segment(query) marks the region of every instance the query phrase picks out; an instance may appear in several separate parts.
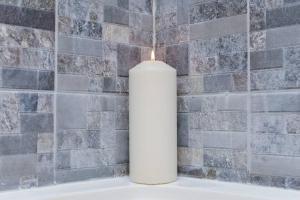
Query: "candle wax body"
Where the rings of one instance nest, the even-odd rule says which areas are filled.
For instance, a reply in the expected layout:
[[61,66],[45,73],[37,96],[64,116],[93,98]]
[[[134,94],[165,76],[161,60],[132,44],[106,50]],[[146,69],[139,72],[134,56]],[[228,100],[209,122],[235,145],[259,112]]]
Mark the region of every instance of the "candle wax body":
[[160,61],[144,61],[129,71],[129,137],[130,177],[133,182],[147,184],[158,184],[171,182],[176,180],[177,174],[177,104],[176,81],[176,70],[168,65]]

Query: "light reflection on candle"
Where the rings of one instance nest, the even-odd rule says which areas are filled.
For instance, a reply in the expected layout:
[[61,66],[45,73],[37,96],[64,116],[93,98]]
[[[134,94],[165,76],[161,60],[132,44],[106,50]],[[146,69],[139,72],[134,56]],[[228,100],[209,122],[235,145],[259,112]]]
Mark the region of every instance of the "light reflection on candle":
[[155,59],[155,54],[153,49],[151,52],[151,60],[154,61]]

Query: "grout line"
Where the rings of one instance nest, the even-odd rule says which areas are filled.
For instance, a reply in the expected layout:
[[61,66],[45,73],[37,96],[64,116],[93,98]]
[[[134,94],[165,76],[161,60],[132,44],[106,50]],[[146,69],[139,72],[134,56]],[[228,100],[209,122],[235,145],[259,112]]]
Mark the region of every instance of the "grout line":
[[251,111],[251,80],[250,61],[250,0],[247,0],[247,170],[250,175],[252,159],[251,154],[251,116],[252,118]]
[[57,91],[58,87],[57,82],[58,71],[57,67],[58,51],[58,1],[55,1],[55,43],[54,58],[55,62],[54,64],[55,70],[54,87],[54,91],[53,114],[54,118],[53,116],[54,123],[53,121],[54,126],[53,139],[53,184],[56,184],[56,179],[57,181],[56,174],[56,162],[57,154],[56,156],[57,142],[57,119],[57,108]]

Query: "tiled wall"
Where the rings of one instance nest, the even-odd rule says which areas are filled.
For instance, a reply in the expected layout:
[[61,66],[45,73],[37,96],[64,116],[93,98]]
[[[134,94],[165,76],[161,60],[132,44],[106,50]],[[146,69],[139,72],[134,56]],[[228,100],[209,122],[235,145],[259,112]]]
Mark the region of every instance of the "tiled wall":
[[300,55],[299,47],[300,41],[299,33],[300,13],[299,1],[257,0],[208,0],[158,0],[157,17],[157,50],[160,59],[165,61],[177,69],[178,79],[178,148],[179,172],[186,175],[230,181],[247,182],[258,184],[292,188],[300,188],[299,150],[300,144],[300,112],[300,93],[299,89]]
[[38,186],[103,177],[124,175],[128,173],[128,70],[141,61],[150,58],[150,51],[152,30],[151,1],[147,0],[69,0],[13,0],[0,1],[0,145],[0,190]]
[[[128,173],[128,70],[136,64],[150,57],[152,29],[151,0],[39,0],[0,0],[0,190],[47,185],[94,178],[123,175]],[[156,26],[157,30],[157,58],[163,60],[177,69],[178,77],[178,163],[180,173],[197,177],[259,184],[292,188],[300,188],[300,125],[300,12],[300,1],[294,0],[157,0]]]
[[53,182],[53,171],[54,167],[53,163],[54,113],[54,105],[55,47],[55,8],[54,1],[28,1],[24,0],[14,1],[5,1],[0,1],[0,115],[0,190],[6,189],[10,189],[18,187],[23,188],[39,185],[46,185]]
[[300,93],[300,1],[296,0],[292,1],[286,0],[268,0],[264,1],[250,0],[250,59],[251,81],[251,160],[250,180],[255,183],[300,189]]

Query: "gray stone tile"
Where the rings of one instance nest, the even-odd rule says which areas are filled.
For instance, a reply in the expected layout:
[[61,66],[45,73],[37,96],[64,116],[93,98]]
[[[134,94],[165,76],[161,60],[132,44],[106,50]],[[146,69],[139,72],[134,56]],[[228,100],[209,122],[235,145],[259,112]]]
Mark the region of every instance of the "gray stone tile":
[[127,26],[123,26],[115,24],[105,23],[103,26],[103,40],[113,42],[115,42],[127,44],[129,43],[130,30]]
[[254,134],[256,135],[252,135],[252,139],[251,143],[252,151],[255,154],[270,154],[274,155],[291,156],[299,156],[300,152],[300,139],[299,135],[295,134]]
[[88,148],[96,148],[96,149],[100,148],[101,143],[100,136],[100,131],[90,130],[87,133],[87,143]]
[[212,38],[220,37],[226,35],[246,32],[247,30],[246,22],[247,18],[245,14],[242,15],[234,16],[223,18],[218,19],[201,23],[195,24],[190,25],[190,39],[192,40],[199,39],[206,40]]
[[224,95],[220,96],[214,100],[211,99],[213,98],[207,98],[206,103],[206,105],[210,105],[205,109],[203,110],[208,111],[212,111],[216,110],[221,111],[247,111],[247,95],[243,94],[231,94],[229,95]]
[[37,134],[24,134],[26,135],[18,136],[1,136],[0,139],[0,154],[1,156],[5,155],[9,155],[24,154],[37,153]]
[[300,115],[298,114],[292,114],[290,115],[289,115],[285,117],[286,127],[286,132],[290,134],[300,134]]
[[272,133],[277,134],[284,133],[285,125],[284,126],[285,121],[284,120],[284,116],[282,115],[267,114],[259,113],[258,114],[254,113],[252,115],[252,131],[254,134],[263,133]]
[[217,56],[211,57],[201,57],[194,54],[190,57],[189,63],[190,65],[190,69],[189,71],[191,75],[200,75],[204,73],[213,73],[217,71],[218,65],[218,58]]
[[224,75],[204,76],[204,91],[212,93],[213,92],[217,92],[232,91],[233,85],[232,77],[230,74],[226,74]]
[[88,61],[86,57],[84,56],[79,56],[64,54],[58,54],[57,62],[58,73],[62,74],[63,73],[78,74],[83,75],[88,74]]
[[99,178],[109,177],[113,176],[113,171],[112,167],[108,166],[100,166],[100,167],[88,169],[82,169],[62,170],[58,170],[57,173],[57,180],[55,180],[59,183],[62,183],[86,180],[90,179]]
[[223,181],[247,183],[249,179],[248,178],[248,174],[247,170],[243,169],[225,169],[221,168],[216,170],[216,178],[219,180]]
[[19,101],[20,107],[20,112],[35,112],[37,111],[38,99],[38,94],[36,93],[20,93],[22,94],[18,94]]
[[251,32],[250,35],[250,51],[255,51],[264,50],[266,47],[266,31],[260,31],[256,32]]
[[90,77],[88,81],[88,91],[91,92],[102,92],[103,90],[103,77]]
[[91,130],[99,130],[101,127],[101,113],[99,112],[88,112],[87,117],[88,129]]
[[245,0],[219,0],[217,4],[218,14],[218,18],[227,17],[244,14],[248,13],[247,12],[247,1]]
[[201,76],[197,76],[189,78],[190,77],[183,76],[177,78],[177,93],[178,95],[189,94],[193,95],[200,94],[203,92],[203,80]]
[[178,166],[187,166],[185,165],[192,166],[203,166],[203,151],[202,149],[190,148],[183,147],[179,147],[177,153],[178,151]]
[[196,112],[203,111],[203,107],[202,104],[204,103],[204,99],[200,97],[191,97],[189,100],[188,105],[190,113],[191,112]]
[[282,27],[274,29],[270,29],[266,31],[266,48],[269,49],[284,47],[291,46],[299,45],[300,44],[300,40],[299,36],[300,32],[300,26],[288,26],[286,27]]
[[58,51],[61,53],[73,54],[82,55],[93,56],[102,57],[102,42],[97,40],[93,40],[84,38],[77,38],[61,35],[59,35],[58,38]]
[[300,161],[298,157],[280,156],[266,155],[252,155],[251,169],[251,173],[258,174],[268,175],[273,176],[298,176],[300,172],[299,165]]
[[250,183],[258,185],[270,186],[271,184],[271,176],[267,176],[254,174],[250,174]]
[[37,143],[37,152],[40,153],[52,153],[53,149],[54,139],[54,134],[52,133],[41,133],[43,134],[38,134]]
[[189,52],[190,58],[191,60],[196,58],[199,57],[210,57],[215,56],[217,55],[219,51],[218,50],[219,40],[217,39],[211,39],[207,40],[203,40],[205,41],[199,40],[191,41],[189,44]]
[[129,0],[118,0],[118,5],[117,3],[118,7],[120,7],[128,10],[129,8]]
[[178,0],[177,3],[177,24],[179,25],[184,24],[188,24],[189,22],[189,0],[187,1],[182,0]]
[[285,88],[289,89],[294,88],[299,88],[300,86],[300,81],[299,83],[300,77],[300,68],[298,67],[287,67],[286,71],[285,72],[285,79],[284,77],[285,84]]
[[41,90],[54,90],[54,71],[39,71],[38,76],[38,89]]
[[19,66],[21,61],[20,60],[20,50],[19,48],[15,48],[1,47],[0,50],[0,66],[3,67],[15,67]]
[[[54,32],[28,28],[16,26],[2,25],[2,29],[0,31],[1,38],[0,42],[1,46],[9,46],[22,47],[49,48],[53,48],[54,46]],[[16,38],[15,35],[19,35]]]
[[[117,138],[116,131],[112,130],[103,130],[102,132],[101,130],[100,139],[100,147],[105,149],[109,149],[113,150],[110,155],[113,156],[114,154],[115,156],[114,151],[116,147],[116,142]],[[118,131],[120,131],[119,129]]]
[[58,32],[67,35],[72,35],[77,36],[94,39],[102,39],[102,26],[101,24],[97,22],[87,21],[77,19],[73,19],[66,17],[58,17]]
[[70,165],[72,169],[91,168],[95,168],[101,164],[101,159],[99,150],[93,149],[86,149],[84,150],[72,150],[70,153]]
[[100,142],[99,136],[100,138],[100,132],[98,131],[90,131],[79,129],[73,129],[69,130],[59,131],[57,135],[57,146],[58,150],[73,150],[80,149],[95,148],[100,147],[99,141]]
[[101,112],[100,120],[101,118],[100,124],[101,130],[106,131],[116,130],[115,129],[115,113],[113,112]]
[[2,93],[0,96],[0,133],[4,134],[11,133],[19,133],[20,129],[20,121],[19,110],[20,112],[19,103],[16,95],[11,93]]
[[[189,38],[189,26],[187,25],[180,25],[175,28],[164,29],[158,32],[156,37],[157,41],[157,46],[162,47],[166,46],[175,45],[180,44],[178,43],[188,42]],[[162,55],[158,55],[156,56],[160,56]]]
[[54,52],[53,50],[47,51],[49,50],[34,49],[28,48],[23,48],[20,53],[20,67],[25,68],[31,69],[50,70],[55,70],[55,62],[54,64],[55,57]]
[[158,0],[156,4],[157,5],[157,9],[156,11],[158,15],[160,15],[164,13],[168,13],[176,11],[177,7],[177,3],[176,0]]
[[58,74],[57,77],[58,91],[87,91],[89,87],[89,80],[87,76],[77,75],[62,74]]
[[179,166],[178,168],[178,172],[181,174],[198,178],[204,178],[206,175],[202,168],[198,166]]
[[70,151],[58,151],[56,154],[56,168],[57,170],[64,169],[70,169],[71,165],[70,167]]
[[220,132],[202,132],[203,136],[203,144],[205,148],[224,148],[242,150],[246,150],[247,146],[247,137],[246,132],[222,132],[218,131]]
[[129,168],[128,164],[122,164],[114,166],[114,176],[120,177],[121,176],[127,176],[129,173]]
[[58,1],[58,15],[61,16],[69,17],[75,19],[81,19],[91,21],[103,22],[103,2],[95,0],[89,0],[87,1],[79,1],[75,3],[71,1]]
[[286,185],[287,183],[287,188],[295,189],[299,190],[300,188],[300,182],[299,178],[287,178]]
[[237,52],[243,51],[247,51],[247,34],[245,33],[241,33],[239,34],[235,34],[223,36],[224,37],[219,38],[219,44],[218,49],[219,47],[219,53],[226,55],[227,54],[231,54]]
[[175,28],[176,28],[177,19],[177,15],[176,11],[172,11],[172,12],[163,13],[159,15],[156,16],[156,30],[159,31],[164,29]]
[[152,12],[152,4],[151,0],[142,0],[138,1],[134,0],[129,0],[129,10],[135,12],[143,13],[147,14],[151,14]]
[[250,66],[251,70],[260,69],[265,69],[282,67],[283,65],[283,53],[282,49],[274,49],[276,50],[263,51],[251,52],[250,57]]
[[283,7],[284,1],[285,0],[269,0],[265,2],[266,6],[266,9],[275,9],[281,7]]
[[1,156],[0,159],[0,165],[1,181],[2,183],[0,188],[3,189],[8,189],[17,188],[19,184],[21,179],[23,179],[27,177],[34,177],[36,174],[36,166],[37,162],[36,155],[34,154],[28,154],[27,155],[23,155]]
[[189,63],[189,54],[188,45],[186,44],[179,44],[181,45],[176,45],[167,47],[166,50],[166,63],[170,65],[176,69],[177,73],[177,75],[188,75]]
[[128,130],[129,128],[129,113],[127,112],[117,112],[116,115],[116,129],[119,130]]
[[38,10],[53,11],[55,8],[55,0],[39,1],[23,0],[21,4],[22,7],[30,8]]
[[275,9],[271,10],[267,10],[266,15],[266,22],[267,28],[272,28],[286,26],[298,24],[300,24],[300,15],[299,8],[300,10],[300,5],[297,6],[289,7]]
[[141,52],[139,47],[129,46],[127,45],[119,44],[117,48],[118,56],[117,55],[118,63],[118,76],[123,76],[127,77],[129,69],[130,69],[139,63],[141,59]]
[[54,183],[54,164],[53,153],[45,153],[43,154],[39,154],[38,157],[37,172],[38,184],[39,186],[43,186],[50,185]]
[[190,7],[190,23],[192,24],[210,20],[214,19],[218,17],[218,6],[217,1],[215,1],[211,2],[202,4],[197,4]]
[[128,112],[129,110],[129,100],[128,96],[117,96],[116,98],[115,96],[115,101],[116,111],[123,112]]
[[296,4],[294,5],[299,4],[299,0],[284,0],[284,5],[291,5]]
[[263,30],[266,28],[266,16],[265,1],[257,0],[252,0],[249,2],[250,12],[250,31],[254,31]]
[[285,88],[284,75],[284,71],[280,70],[267,70],[263,71],[252,71],[251,74],[251,90],[274,90],[281,89]]
[[80,128],[85,129],[87,126],[87,115],[86,111],[87,111],[88,96],[82,95],[70,95],[64,94],[66,95],[58,95],[57,98],[57,127],[60,128],[66,128],[73,129]]
[[44,94],[40,93],[39,95],[38,93],[38,98],[37,111],[40,112],[53,112],[54,108],[53,107],[54,99],[52,94]]
[[181,96],[183,97],[178,96],[180,97],[177,97],[177,112],[180,113],[184,113],[189,112],[189,98],[187,97]]
[[146,31],[135,29],[131,29],[130,34],[129,40],[130,44],[140,46],[147,47],[151,47],[152,45],[152,32],[148,31]]
[[284,66],[293,67],[299,67],[300,65],[300,47],[290,47],[285,49],[284,50]]
[[116,136],[116,154],[115,152],[116,159],[115,157],[116,161],[117,164],[121,164],[128,163],[129,161],[129,135],[128,131],[117,131]]
[[37,81],[38,76],[38,72],[36,71],[29,70],[15,69],[2,69],[2,87],[8,88],[19,89],[37,89],[38,79]]
[[190,130],[189,131],[188,143],[188,147],[191,148],[203,149],[203,143],[204,143],[202,131],[198,129],[192,129]]
[[13,6],[0,5],[0,22],[6,24],[29,27],[53,31],[55,30],[55,19],[54,12],[48,12],[30,9],[17,7]]
[[54,127],[53,126],[54,122],[52,113],[44,113],[26,114],[25,113],[20,115],[21,125],[21,132],[24,133],[28,133],[33,132],[38,133],[43,132],[41,133],[53,132]]
[[284,94],[270,94],[264,95],[260,94],[252,95],[251,99],[251,106],[252,112],[265,112],[263,111],[272,112],[299,112],[300,110],[300,101],[299,94],[295,93],[288,93]]
[[119,24],[124,25],[129,25],[129,13],[121,9],[115,7],[109,6],[104,6],[104,22]]
[[241,52],[243,53],[237,53],[230,55],[224,55],[220,54],[218,60],[218,70],[223,73],[230,72],[242,72],[247,70],[247,53]]
[[104,77],[103,80],[103,92],[115,92],[116,90],[116,78],[110,77]]
[[225,168],[230,169],[246,169],[247,156],[246,152],[221,149],[204,149],[204,166],[209,167]]
[[247,127],[247,114],[246,112],[226,111],[221,111],[223,112],[197,113],[191,113],[189,122],[190,124],[190,128],[200,129],[204,131],[246,131]]
[[153,27],[152,26],[152,17],[153,16],[144,14],[138,13],[130,13],[129,16],[129,26],[132,28],[151,32]]
[[[93,112],[110,111],[114,111],[115,109],[115,103],[114,98],[116,97],[108,96],[101,96],[93,95],[89,97],[88,107],[88,111]],[[116,106],[118,106],[117,104]]]
[[177,142],[178,146],[184,147],[188,147],[189,137],[189,127],[188,114],[186,114],[180,113],[182,114],[177,114]]

